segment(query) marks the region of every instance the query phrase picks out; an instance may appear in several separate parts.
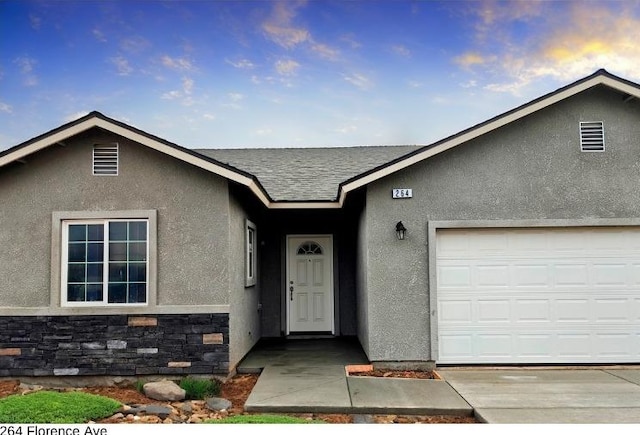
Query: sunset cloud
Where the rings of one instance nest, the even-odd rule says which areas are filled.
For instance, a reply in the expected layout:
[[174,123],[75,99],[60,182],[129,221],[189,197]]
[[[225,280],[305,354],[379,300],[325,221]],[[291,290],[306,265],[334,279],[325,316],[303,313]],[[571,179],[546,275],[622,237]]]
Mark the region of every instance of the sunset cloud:
[[308,30],[302,27],[294,26],[292,22],[297,13],[298,9],[307,3],[303,1],[279,1],[274,3],[271,15],[262,25],[262,29],[266,37],[275,43],[285,48],[290,49],[310,39],[310,34]]
[[295,75],[300,66],[298,62],[288,59],[290,60],[278,60],[274,66],[278,74],[285,76],[290,76]]

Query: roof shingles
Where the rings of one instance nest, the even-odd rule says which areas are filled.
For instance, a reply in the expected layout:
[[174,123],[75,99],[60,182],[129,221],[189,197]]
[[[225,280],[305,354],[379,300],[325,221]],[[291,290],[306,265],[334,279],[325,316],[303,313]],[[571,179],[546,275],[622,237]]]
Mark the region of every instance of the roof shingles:
[[340,183],[418,149],[420,146],[408,145],[406,146],[389,146],[306,148],[236,149],[198,149],[194,151],[239,169],[255,175],[274,201],[336,201]]

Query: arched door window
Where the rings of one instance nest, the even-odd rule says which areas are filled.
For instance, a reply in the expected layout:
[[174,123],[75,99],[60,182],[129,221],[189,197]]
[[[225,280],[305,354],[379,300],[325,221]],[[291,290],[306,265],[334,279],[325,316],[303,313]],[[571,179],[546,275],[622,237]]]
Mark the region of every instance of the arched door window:
[[323,255],[323,251],[322,247],[318,244],[311,241],[307,241],[301,244],[300,244],[297,250],[297,255]]

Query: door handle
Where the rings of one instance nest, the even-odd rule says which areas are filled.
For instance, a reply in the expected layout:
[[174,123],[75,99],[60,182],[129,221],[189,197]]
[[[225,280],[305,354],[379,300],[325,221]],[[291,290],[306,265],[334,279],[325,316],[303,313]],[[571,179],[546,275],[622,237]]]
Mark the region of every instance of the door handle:
[[290,291],[290,300],[293,301],[293,297],[294,287],[292,286],[291,285],[289,289]]

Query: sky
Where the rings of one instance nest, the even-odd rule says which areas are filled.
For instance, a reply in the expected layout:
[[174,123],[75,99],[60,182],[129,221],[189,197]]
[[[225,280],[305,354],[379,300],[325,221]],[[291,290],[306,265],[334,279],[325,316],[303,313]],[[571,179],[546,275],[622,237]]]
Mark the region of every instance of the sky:
[[0,0],[0,152],[96,110],[110,117],[187,148],[300,147],[429,144],[546,94],[601,69],[640,83],[640,0],[612,1],[370,1],[266,1],[59,0],[55,1]]

